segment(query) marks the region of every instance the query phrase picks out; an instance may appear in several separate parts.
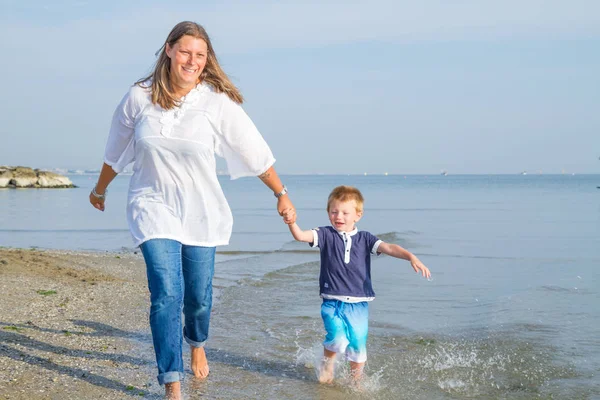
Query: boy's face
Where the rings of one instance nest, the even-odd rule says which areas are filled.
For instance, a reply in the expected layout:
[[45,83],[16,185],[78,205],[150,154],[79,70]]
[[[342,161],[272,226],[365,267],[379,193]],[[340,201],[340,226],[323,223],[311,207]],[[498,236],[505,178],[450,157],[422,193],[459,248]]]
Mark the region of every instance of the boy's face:
[[355,228],[355,224],[359,221],[362,216],[362,212],[357,212],[357,205],[355,200],[343,202],[338,200],[333,200],[330,205],[328,212],[330,222],[335,229],[339,231],[350,232]]

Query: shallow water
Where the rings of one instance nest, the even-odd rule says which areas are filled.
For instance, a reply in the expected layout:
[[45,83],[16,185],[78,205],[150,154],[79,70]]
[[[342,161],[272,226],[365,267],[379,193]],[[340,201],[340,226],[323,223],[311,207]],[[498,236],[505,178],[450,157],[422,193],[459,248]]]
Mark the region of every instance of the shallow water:
[[[599,280],[600,246],[600,176],[527,176],[284,176],[298,211],[300,224],[304,229],[328,224],[324,210],[327,194],[336,184],[356,184],[366,197],[365,215],[358,226],[413,251],[433,271],[430,282],[416,275],[406,262],[382,255],[373,260],[373,278],[377,299],[370,304],[369,358],[363,392],[355,392],[345,384],[347,368],[342,361],[334,386],[316,384],[315,368],[321,358],[323,333],[318,292],[318,252],[294,241],[274,211],[275,202],[258,180],[221,181],[234,213],[235,223],[231,245],[218,249],[215,281],[216,295],[208,351],[211,362],[211,378],[206,382],[185,381],[188,398],[250,399],[447,399],[466,398],[501,399],[600,398],[600,284]],[[0,242],[2,246],[134,251],[125,224],[124,207],[127,177],[119,177],[111,187],[107,213],[98,213],[87,204],[87,195],[96,177],[72,177],[80,189],[68,190],[0,190],[0,202],[6,211],[0,217]],[[139,343],[151,352],[147,338]],[[148,375],[154,376],[150,356]],[[154,382],[156,396],[161,392]]]

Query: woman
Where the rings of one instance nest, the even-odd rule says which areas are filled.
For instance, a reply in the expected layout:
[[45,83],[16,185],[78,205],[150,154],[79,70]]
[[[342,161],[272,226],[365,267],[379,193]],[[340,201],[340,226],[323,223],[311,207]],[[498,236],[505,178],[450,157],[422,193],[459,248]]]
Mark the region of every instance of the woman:
[[[191,346],[191,367],[196,378],[206,378],[209,370],[203,346],[207,340],[212,300],[212,279],[214,268],[215,246],[228,244],[232,227],[232,215],[217,178],[215,154],[225,157],[232,180],[244,176],[258,176],[276,195],[278,212],[290,223],[296,220],[293,205],[273,166],[275,160],[267,144],[241,106],[243,97],[220,67],[206,31],[197,23],[185,21],[176,25],[168,35],[152,74],[135,83],[121,101],[114,114],[105,152],[105,159],[98,181],[89,198],[94,207],[103,211],[108,184],[130,163],[134,161],[133,174],[130,182],[127,210],[128,223],[136,246],[140,246],[146,263],[151,302],[150,323],[158,368],[158,382],[165,385],[167,398],[180,399],[180,381],[183,377],[182,344],[183,337]],[[184,316],[182,333],[181,310]]]

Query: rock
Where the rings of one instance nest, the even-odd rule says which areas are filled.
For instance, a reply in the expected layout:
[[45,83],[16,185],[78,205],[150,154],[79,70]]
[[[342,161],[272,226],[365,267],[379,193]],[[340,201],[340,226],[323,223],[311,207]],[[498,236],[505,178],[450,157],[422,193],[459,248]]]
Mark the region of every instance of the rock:
[[61,187],[72,187],[73,185],[69,178],[52,172],[46,171],[38,171],[38,184],[42,187],[48,187],[52,188]]
[[16,187],[20,188],[29,187],[35,187],[38,180],[36,172],[30,168],[22,167],[17,167],[12,171],[13,177],[9,183],[11,183]]
[[72,188],[76,187],[69,178],[49,171],[44,171],[20,166],[16,167],[0,166],[0,188]]
[[9,183],[13,176],[11,171],[7,169],[0,169],[0,188],[2,188],[7,187]]

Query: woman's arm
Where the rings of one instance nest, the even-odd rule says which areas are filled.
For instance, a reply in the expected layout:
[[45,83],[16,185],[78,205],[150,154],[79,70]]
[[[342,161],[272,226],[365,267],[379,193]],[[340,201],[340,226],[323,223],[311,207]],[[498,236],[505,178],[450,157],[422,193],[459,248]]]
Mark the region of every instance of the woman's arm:
[[[277,208],[279,215],[284,216],[284,222],[288,224],[296,222],[296,215],[294,207],[288,194],[286,193],[277,198],[278,201]],[[272,165],[269,169],[259,176],[263,183],[268,187],[276,194],[283,192],[284,187],[273,166]]]
[[[102,167],[101,172],[96,185],[94,189],[96,193],[101,196],[105,195],[107,187],[118,174],[108,164],[104,163]],[[92,192],[89,196],[90,202],[95,208],[103,212],[105,208],[105,198],[98,197]]]

